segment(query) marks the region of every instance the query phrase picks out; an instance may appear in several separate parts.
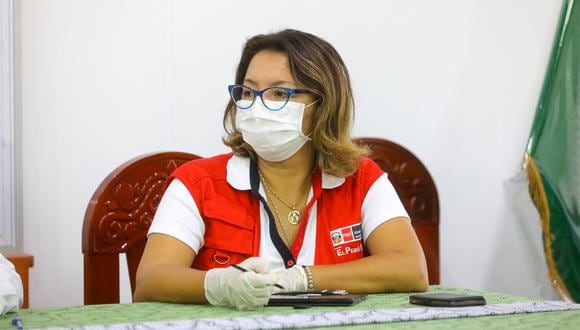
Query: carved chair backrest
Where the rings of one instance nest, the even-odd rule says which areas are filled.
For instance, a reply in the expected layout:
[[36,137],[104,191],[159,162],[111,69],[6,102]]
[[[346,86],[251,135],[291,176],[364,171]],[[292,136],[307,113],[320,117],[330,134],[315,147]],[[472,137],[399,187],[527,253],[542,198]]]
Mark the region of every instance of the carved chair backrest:
[[84,304],[119,303],[119,254],[125,253],[127,261],[132,292],[135,288],[135,275],[146,241],[146,234],[163,193],[166,180],[173,170],[182,164],[200,156],[179,152],[161,152],[138,157],[127,162],[117,168],[102,182],[93,195],[85,213],[82,237],[82,251],[84,255]]
[[433,180],[427,169],[419,159],[408,150],[401,146],[388,140],[372,138],[359,138],[354,141],[359,144],[368,146],[371,151],[370,157],[387,173],[390,180],[402,201],[412,221],[413,227],[423,248],[426,257],[430,284],[439,284],[439,209],[438,194]]

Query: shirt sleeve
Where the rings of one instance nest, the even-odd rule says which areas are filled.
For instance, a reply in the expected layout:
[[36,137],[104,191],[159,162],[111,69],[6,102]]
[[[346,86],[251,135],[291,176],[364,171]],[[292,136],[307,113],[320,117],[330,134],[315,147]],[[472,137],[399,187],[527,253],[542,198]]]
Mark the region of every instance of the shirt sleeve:
[[174,178],[166,190],[161,200],[149,230],[148,235],[155,233],[159,233],[171,236],[181,241],[187,245],[197,254],[204,243],[205,225],[194,200],[189,191],[179,179]]
[[362,207],[362,226],[363,240],[365,241],[372,232],[380,225],[385,222],[397,217],[409,217],[396,191],[386,175],[388,174],[384,173],[374,182],[365,197]]
[[17,272],[16,272],[13,264],[0,253],[0,315],[10,312],[18,312],[23,300],[23,288],[21,279]]

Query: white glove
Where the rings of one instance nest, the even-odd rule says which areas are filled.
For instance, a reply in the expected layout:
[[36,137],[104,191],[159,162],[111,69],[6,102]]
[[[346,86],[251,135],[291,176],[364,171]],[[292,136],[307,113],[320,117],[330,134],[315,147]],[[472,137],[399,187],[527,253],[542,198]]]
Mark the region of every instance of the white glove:
[[302,291],[306,291],[308,287],[308,283],[307,276],[302,266],[296,265],[292,267],[278,272],[272,273],[276,279],[276,283],[282,286],[284,289],[275,288],[274,293],[285,292]]
[[207,272],[204,282],[205,296],[209,303],[215,306],[226,306],[235,307],[240,310],[249,310],[262,308],[268,301],[275,288],[276,278],[273,274],[268,274],[268,264],[260,258],[256,257],[252,257],[247,259],[238,265],[249,271],[243,272],[233,267],[212,269]]

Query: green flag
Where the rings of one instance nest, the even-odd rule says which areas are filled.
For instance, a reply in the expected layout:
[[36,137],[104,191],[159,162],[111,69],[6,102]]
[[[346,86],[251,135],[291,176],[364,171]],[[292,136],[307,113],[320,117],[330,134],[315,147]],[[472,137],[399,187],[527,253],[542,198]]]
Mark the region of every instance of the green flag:
[[566,299],[580,302],[580,10],[574,0],[563,1],[562,10],[550,61],[532,128],[527,149],[526,162],[531,197],[539,212],[542,224],[544,249],[550,278],[559,294]]

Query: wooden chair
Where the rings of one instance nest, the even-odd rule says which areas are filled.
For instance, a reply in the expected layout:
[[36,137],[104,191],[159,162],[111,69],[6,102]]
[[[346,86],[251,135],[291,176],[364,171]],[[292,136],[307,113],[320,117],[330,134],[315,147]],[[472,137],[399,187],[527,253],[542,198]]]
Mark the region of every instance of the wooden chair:
[[[82,248],[84,256],[84,304],[119,303],[119,253],[126,254],[132,293],[134,291],[136,270],[146,242],[146,234],[163,192],[165,182],[170,173],[181,164],[200,157],[192,154],[176,152],[161,152],[138,157],[127,162],[115,169],[100,185],[95,192],[86,210],[83,227]],[[389,141],[378,139],[362,138],[355,141],[369,146],[373,153],[372,157],[384,170],[389,172],[389,177],[413,220],[413,225],[426,254],[431,284],[439,284],[438,204],[437,193],[432,179],[422,163],[411,153],[402,147]]]
[[408,150],[401,146],[388,140],[372,138],[360,138],[355,140],[358,144],[368,146],[372,153],[370,157],[385,171],[389,174],[389,178],[396,190],[412,220],[412,224],[422,246],[426,256],[430,284],[440,284],[439,269],[439,206],[437,190],[431,176],[426,168],[419,159]]
[[200,157],[192,154],[177,152],[162,152],[142,156],[128,161],[117,168],[102,182],[93,195],[85,214],[82,237],[82,251],[84,255],[84,304],[119,303],[119,253],[125,253],[127,261],[132,292],[134,291],[136,270],[146,242],[146,234],[163,193],[166,180],[173,170],[185,162]]

